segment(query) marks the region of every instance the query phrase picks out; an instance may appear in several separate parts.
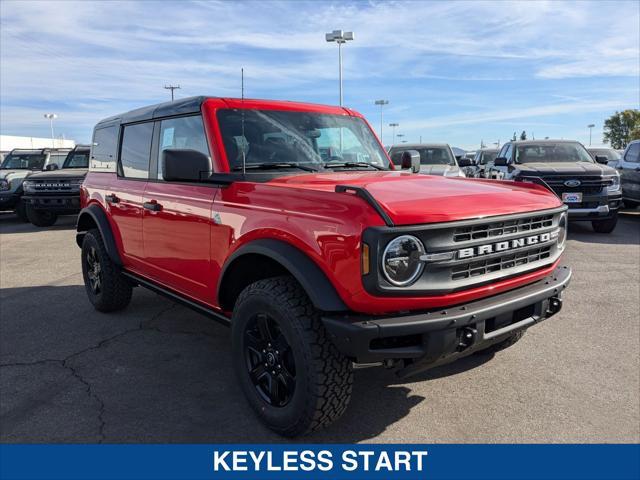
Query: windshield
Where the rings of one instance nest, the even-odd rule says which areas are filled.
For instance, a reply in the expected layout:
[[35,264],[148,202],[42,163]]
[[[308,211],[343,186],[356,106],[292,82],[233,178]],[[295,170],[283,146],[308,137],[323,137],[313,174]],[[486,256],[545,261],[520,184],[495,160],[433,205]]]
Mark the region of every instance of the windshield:
[[395,147],[390,150],[390,156],[392,161],[397,165],[401,164],[402,153],[406,150],[416,150],[420,155],[420,161],[421,165],[455,165],[455,160],[449,148],[443,146],[441,147],[415,147],[417,148],[409,147],[405,148],[399,147]]
[[498,152],[497,150],[494,150],[490,151],[486,151],[482,153],[480,164],[485,164],[489,162],[493,162],[497,156]]
[[585,162],[594,163],[593,159],[582,145],[575,143],[559,143],[555,144],[534,144],[518,145],[516,151],[516,163],[528,163],[539,162],[543,163],[556,162]]
[[367,125],[361,118],[348,116],[305,112],[258,110],[237,110],[221,109],[217,114],[230,169],[237,170],[242,169],[242,159],[244,151],[246,165],[250,168],[256,165],[301,165],[315,169],[323,168],[327,163],[371,164],[379,168],[388,168],[389,162],[383,150]]
[[44,166],[46,156],[44,154],[24,153],[16,153],[7,155],[1,165],[0,169],[18,169],[41,170]]
[[618,152],[612,149],[588,149],[589,153],[595,158],[596,155],[605,156],[609,161],[616,160],[620,160],[621,156]]
[[71,151],[67,156],[61,168],[88,168],[89,162],[89,151]]

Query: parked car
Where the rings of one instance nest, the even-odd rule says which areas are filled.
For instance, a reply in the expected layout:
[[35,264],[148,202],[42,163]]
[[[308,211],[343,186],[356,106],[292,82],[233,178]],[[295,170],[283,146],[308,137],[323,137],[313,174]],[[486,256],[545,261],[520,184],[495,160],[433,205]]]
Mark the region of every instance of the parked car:
[[640,205],[640,140],[634,140],[627,146],[617,167],[620,174],[621,180],[622,195],[625,206],[632,208],[636,207]]
[[143,108],[105,119],[95,126],[90,169],[81,188],[82,209],[76,226],[83,276],[89,300],[98,311],[111,312],[125,308],[131,302],[133,285],[148,287],[231,327],[232,365],[249,404],[265,424],[282,435],[293,436],[323,427],[343,415],[351,397],[354,367],[395,366],[402,377],[482,350],[497,351],[518,342],[526,329],[557,313],[572,272],[559,264],[566,240],[566,206],[554,195],[538,185],[524,183],[509,185],[413,174],[420,166],[420,154],[408,151],[395,168],[365,119],[352,109],[290,102],[195,97]]
[[485,178],[485,169],[488,163],[493,162],[497,155],[499,149],[482,149],[477,151],[472,164],[465,172],[468,177],[481,178]]
[[590,147],[586,149],[595,160],[597,155],[606,158],[607,162],[607,165],[615,169],[622,155],[616,150],[611,148],[592,148]]
[[616,226],[618,209],[621,205],[620,177],[616,170],[606,165],[607,159],[598,155],[594,160],[580,142],[564,140],[532,140],[507,142],[502,148],[490,168],[489,178],[509,180],[537,182],[545,185],[552,189],[568,207],[569,219],[579,221],[591,221],[594,231],[601,233],[611,233]]
[[389,150],[389,156],[395,164],[400,165],[402,156],[405,151],[412,150],[416,151],[420,156],[420,173],[432,175],[440,175],[450,177],[464,177],[465,175],[460,168],[451,148],[448,144],[403,144],[392,146]]
[[80,210],[80,187],[88,170],[90,146],[86,145],[78,145],[68,153],[61,168],[33,174],[26,179],[23,184],[24,193],[23,197],[26,207],[26,214],[31,223],[40,227],[48,227],[55,223],[59,215],[77,214]]
[[0,165],[0,210],[13,210],[21,221],[28,221],[25,204],[22,202],[23,188],[22,184],[26,177],[35,171],[40,171],[46,168],[52,168],[61,166],[64,160],[62,155],[66,156],[70,149],[13,149],[4,159]]

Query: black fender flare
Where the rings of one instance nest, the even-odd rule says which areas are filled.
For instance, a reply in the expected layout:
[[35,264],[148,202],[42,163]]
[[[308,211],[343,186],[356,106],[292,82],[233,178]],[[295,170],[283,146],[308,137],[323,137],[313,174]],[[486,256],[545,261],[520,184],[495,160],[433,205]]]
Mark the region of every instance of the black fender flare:
[[108,220],[107,215],[101,207],[95,204],[83,208],[79,214],[76,228],[77,232],[76,237],[76,243],[82,248],[82,242],[87,230],[84,226],[89,218],[95,226],[96,225],[102,237],[105,247],[110,258],[117,266],[122,267],[123,263],[117,248],[111,227]]
[[318,265],[299,249],[286,242],[273,239],[259,239],[248,243],[237,250],[226,260],[221,271],[217,292],[219,301],[227,272],[236,260],[247,254],[258,254],[268,257],[281,265],[299,282],[316,308],[323,311],[330,312],[348,311],[348,307],[344,303],[328,278]]

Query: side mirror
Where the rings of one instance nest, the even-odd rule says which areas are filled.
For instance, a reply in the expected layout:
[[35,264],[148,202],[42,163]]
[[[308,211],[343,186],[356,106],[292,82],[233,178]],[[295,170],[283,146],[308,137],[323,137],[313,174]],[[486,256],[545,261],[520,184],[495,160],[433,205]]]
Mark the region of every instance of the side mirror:
[[463,157],[458,160],[458,166],[461,167],[468,167],[473,166],[476,164],[475,163],[472,159],[466,158]]
[[600,155],[595,155],[595,160],[597,163],[606,165],[608,162],[608,160],[606,156]]
[[407,150],[402,153],[401,160],[401,169],[410,169],[414,173],[420,172],[420,155],[418,151],[414,150]]
[[196,150],[186,149],[167,149],[162,151],[162,159],[161,157],[163,179],[166,181],[183,181],[187,182],[196,181],[202,181],[209,177],[211,170],[210,161],[208,156]]
[[45,171],[51,171],[59,169],[59,167],[56,163],[52,163],[45,166]]
[[509,165],[510,163],[508,159],[504,157],[497,157],[494,161],[494,166],[501,166],[505,167]]

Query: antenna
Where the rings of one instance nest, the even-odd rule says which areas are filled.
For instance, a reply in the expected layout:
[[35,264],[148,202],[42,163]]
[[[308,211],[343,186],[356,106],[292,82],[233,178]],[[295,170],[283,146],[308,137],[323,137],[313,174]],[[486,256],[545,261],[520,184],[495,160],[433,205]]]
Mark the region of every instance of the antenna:
[[244,108],[244,70],[245,69],[241,68],[241,119],[242,148],[242,169],[243,175],[246,175],[246,160],[245,156],[246,142],[244,127],[244,119],[245,115]]

